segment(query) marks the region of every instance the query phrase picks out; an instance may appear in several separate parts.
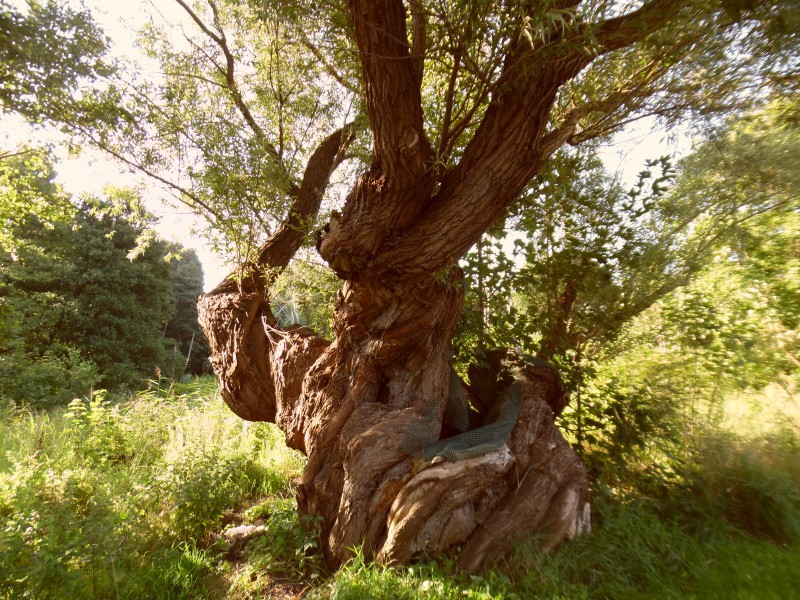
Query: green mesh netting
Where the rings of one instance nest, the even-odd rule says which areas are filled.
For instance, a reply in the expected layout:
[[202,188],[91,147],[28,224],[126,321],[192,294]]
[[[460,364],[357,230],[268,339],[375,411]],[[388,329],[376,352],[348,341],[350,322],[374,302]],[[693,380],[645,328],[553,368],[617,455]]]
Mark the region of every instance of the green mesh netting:
[[418,419],[410,424],[406,431],[402,446],[402,450],[411,455],[416,455],[420,450],[437,441],[439,437],[440,429],[437,423],[437,402],[433,401],[424,407]]
[[422,449],[422,458],[427,461],[437,456],[441,456],[451,461],[456,461],[485,454],[499,448],[505,444],[515,425],[519,411],[522,395],[522,383],[516,380],[501,393],[490,414],[485,425],[449,438],[430,444]]
[[457,375],[451,372],[450,392],[445,408],[443,421],[463,433],[442,440],[438,439],[439,429],[436,417],[436,402],[432,402],[424,408],[418,421],[409,426],[404,440],[403,449],[410,454],[418,456],[428,461],[438,456],[454,461],[482,455],[497,449],[505,444],[513,429],[517,419],[522,397],[522,382],[517,380],[503,390],[494,404],[483,426],[469,430],[469,403],[464,393],[462,384]]
[[446,404],[443,417],[443,422],[464,433],[469,429],[469,402],[464,392],[463,384],[457,374],[453,371],[451,371],[449,395]]

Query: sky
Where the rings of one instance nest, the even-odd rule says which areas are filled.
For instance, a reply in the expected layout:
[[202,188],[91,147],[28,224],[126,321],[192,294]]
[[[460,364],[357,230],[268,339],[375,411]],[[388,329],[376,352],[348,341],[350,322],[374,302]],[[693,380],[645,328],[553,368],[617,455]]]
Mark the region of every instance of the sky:
[[[166,193],[145,176],[133,173],[97,150],[86,149],[78,156],[69,156],[64,149],[56,149],[58,180],[66,191],[76,196],[84,194],[101,195],[106,185],[118,187],[134,186],[140,189],[150,211],[160,219],[156,229],[163,239],[177,242],[196,251],[203,265],[205,290],[209,291],[229,273],[232,267],[221,257],[216,255],[202,238],[193,232],[201,227],[199,220],[188,212],[165,203]],[[609,172],[618,174],[626,186],[633,185],[646,160],[687,150],[690,142],[684,134],[670,137],[653,123],[645,120],[617,136],[614,143],[603,148],[600,153]],[[152,5],[148,2],[121,2],[117,0],[85,0],[86,4],[112,41],[115,53],[126,55],[136,52],[133,32],[146,22]],[[5,139],[0,139],[3,148],[12,147],[27,140],[58,143],[58,133],[43,130],[35,131],[19,119],[3,117],[2,123]],[[157,6],[162,16],[173,22],[185,21],[181,9],[174,2],[159,2]],[[24,0],[11,0],[16,4],[24,4]]]

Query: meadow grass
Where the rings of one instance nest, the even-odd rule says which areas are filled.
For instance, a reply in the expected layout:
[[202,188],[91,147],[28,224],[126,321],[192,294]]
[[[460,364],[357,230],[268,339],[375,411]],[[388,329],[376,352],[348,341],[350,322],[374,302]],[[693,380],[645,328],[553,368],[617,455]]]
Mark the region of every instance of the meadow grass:
[[[269,424],[244,423],[226,409],[209,379],[185,385],[154,385],[150,391],[121,399],[100,393],[47,413],[6,406],[0,415],[0,598],[233,598],[295,597],[348,599],[643,598],[800,598],[800,441],[793,417],[769,427],[741,427],[749,422],[737,403],[739,429],[722,419],[693,428],[694,438],[684,440],[681,457],[666,453],[632,457],[629,470],[597,482],[593,508],[594,532],[542,557],[533,543],[524,544],[494,569],[477,576],[460,573],[448,556],[393,569],[366,563],[357,548],[351,561],[335,573],[326,572],[319,554],[315,523],[298,516],[291,481],[303,468],[304,458],[284,446],[282,433]],[[222,539],[225,527],[240,523],[265,523],[267,532],[234,552]],[[666,476],[654,479],[652,467],[659,460]]]
[[158,389],[122,401],[99,394],[88,400],[75,400],[65,409],[39,413],[7,407],[0,425],[2,444],[0,471],[0,597],[73,598],[204,597],[222,564],[214,550],[214,532],[221,529],[224,514],[248,505],[261,497],[288,493],[291,478],[299,473],[303,458],[285,448],[280,432],[272,426],[244,423],[227,410],[207,382],[200,381],[186,393]]

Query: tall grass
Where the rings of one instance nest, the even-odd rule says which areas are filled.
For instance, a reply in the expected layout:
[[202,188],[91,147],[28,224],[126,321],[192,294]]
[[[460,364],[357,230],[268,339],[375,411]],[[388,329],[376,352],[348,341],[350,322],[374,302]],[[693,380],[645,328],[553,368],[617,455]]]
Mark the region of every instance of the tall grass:
[[202,381],[183,393],[155,390],[120,402],[97,393],[90,399],[73,401],[66,409],[43,414],[7,407],[0,425],[2,452],[0,467],[0,597],[83,598],[201,597],[219,562],[211,558],[212,532],[221,527],[223,514],[269,494],[286,493],[290,478],[300,472],[302,458],[287,450],[274,426],[244,423],[225,408]]
[[[594,532],[542,557],[533,543],[522,545],[495,569],[477,576],[457,572],[452,555],[394,569],[366,563],[356,548],[355,558],[336,573],[326,573],[319,555],[315,523],[298,517],[290,480],[302,470],[303,458],[285,447],[280,431],[267,424],[245,424],[226,409],[210,381],[200,380],[188,385],[153,385],[151,391],[123,399],[97,394],[46,414],[6,406],[0,415],[0,598],[267,598],[272,597],[416,599],[771,598],[800,598],[800,437],[791,419],[755,427],[737,403],[737,427],[727,415],[695,424],[678,448],[647,445],[622,468],[617,462],[597,480],[594,502]],[[266,532],[235,552],[220,540],[227,522],[265,523]]]

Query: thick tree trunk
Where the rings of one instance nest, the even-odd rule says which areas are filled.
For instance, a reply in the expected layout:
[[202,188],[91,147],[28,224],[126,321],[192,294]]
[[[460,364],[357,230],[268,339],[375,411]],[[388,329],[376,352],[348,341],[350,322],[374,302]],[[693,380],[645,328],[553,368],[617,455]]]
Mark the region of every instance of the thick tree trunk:
[[[353,547],[362,546],[366,557],[385,563],[405,562],[421,551],[440,552],[463,546],[459,563],[467,570],[477,571],[507,553],[515,542],[536,533],[545,533],[542,543],[547,548],[589,526],[588,484],[585,469],[554,424],[554,407],[560,410],[562,393],[555,379],[542,368],[529,367],[517,373],[522,392],[517,420],[506,442],[454,462],[439,456],[426,460],[422,450],[442,436],[444,411],[454,382],[450,360],[450,342],[461,305],[462,289],[459,270],[453,270],[445,282],[430,277],[413,283],[377,285],[347,281],[339,297],[335,315],[336,341],[330,344],[303,327],[279,329],[262,296],[224,287],[201,299],[201,316],[211,343],[214,366],[222,386],[223,398],[234,411],[245,419],[275,421],[285,432],[289,445],[306,453],[309,460],[297,487],[299,509],[304,513],[322,516],[323,549],[328,563],[335,566],[350,558]],[[473,383],[486,400],[486,390],[499,389],[494,381]]]
[[[592,26],[553,27],[549,39],[526,42],[522,36],[510,35],[499,72],[491,84],[491,97],[456,164],[446,170],[434,154],[424,126],[420,89],[424,64],[424,12],[414,12],[412,45],[408,43],[406,12],[401,0],[348,0],[348,10],[362,67],[364,98],[372,135],[371,163],[317,241],[320,254],[344,282],[335,310],[335,341],[328,343],[304,327],[280,328],[270,311],[266,291],[273,273],[286,265],[302,241],[305,225],[316,212],[330,171],[341,159],[351,134],[349,126],[333,134],[312,154],[301,185],[289,187],[294,206],[286,224],[267,241],[247,278],[237,284],[231,279],[200,300],[200,318],[209,340],[213,363],[226,403],[242,418],[276,422],[286,434],[288,444],[309,456],[297,490],[299,510],[322,517],[322,548],[330,565],[339,565],[360,545],[366,557],[385,563],[405,562],[421,551],[440,552],[461,546],[460,566],[477,571],[506,554],[517,540],[539,533],[545,549],[590,527],[587,471],[553,423],[565,400],[557,379],[547,367],[520,364],[513,370],[474,369],[468,389],[453,374],[448,351],[462,300],[461,273],[453,266],[515,199],[549,155],[574,135],[580,119],[606,105],[589,103],[571,110],[560,124],[551,122],[551,110],[561,87],[599,55],[627,45],[658,29],[682,4],[673,0],[652,0],[635,11]],[[483,409],[476,428],[449,440],[468,419],[452,419],[453,408],[467,397]],[[568,1],[554,5],[566,10],[576,4]],[[613,93],[607,102],[622,102]]]

